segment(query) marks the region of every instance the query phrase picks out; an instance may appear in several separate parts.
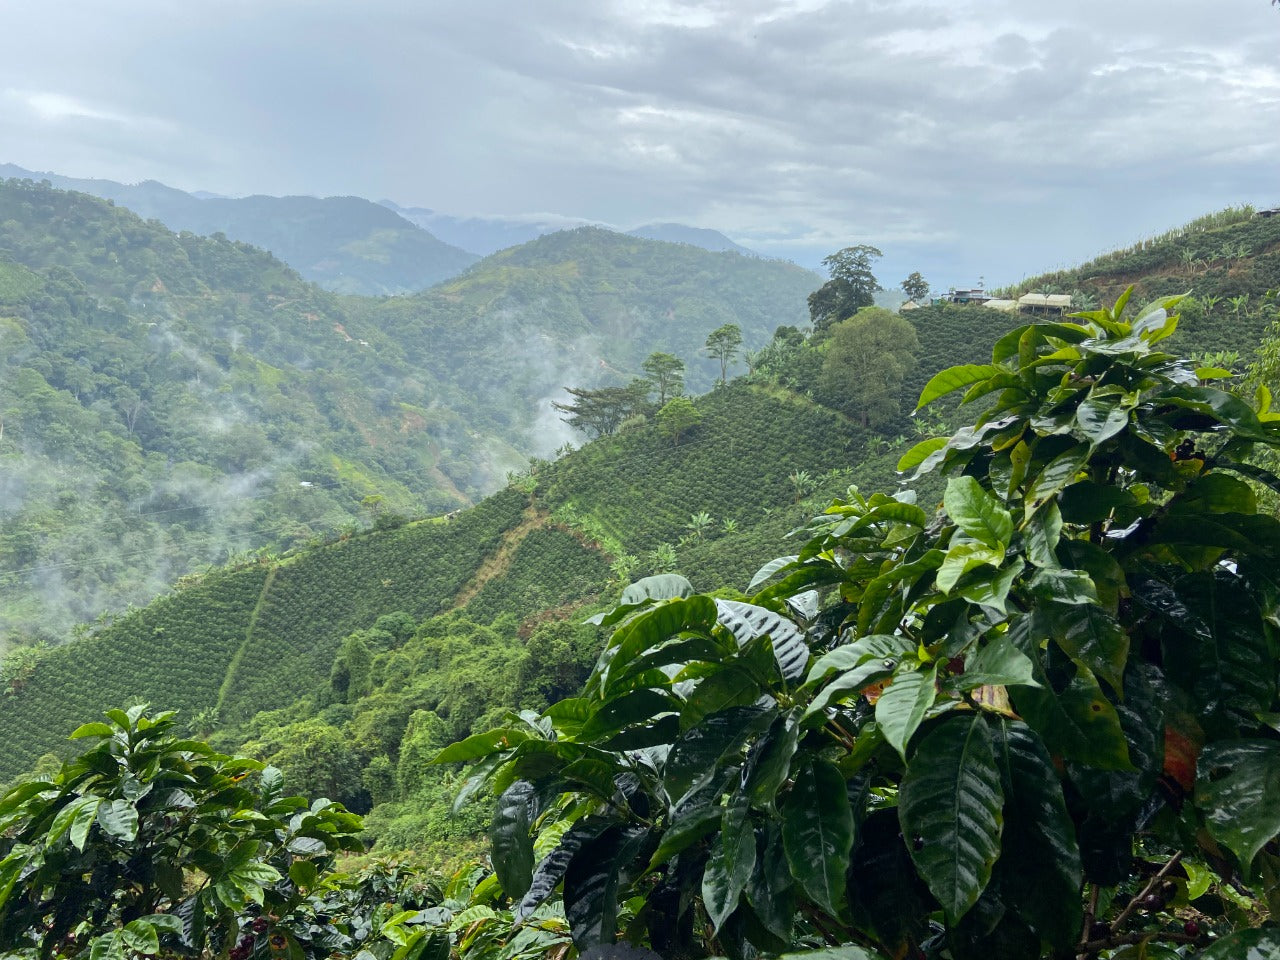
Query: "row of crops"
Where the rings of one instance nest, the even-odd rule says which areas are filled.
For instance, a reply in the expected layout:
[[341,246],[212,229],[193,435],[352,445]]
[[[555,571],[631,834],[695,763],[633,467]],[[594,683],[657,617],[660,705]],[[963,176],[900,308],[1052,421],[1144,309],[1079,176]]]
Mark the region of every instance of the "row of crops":
[[726,519],[744,527],[760,522],[766,509],[785,507],[797,499],[790,477],[796,470],[817,474],[850,465],[862,446],[862,431],[844,416],[803,400],[793,405],[782,404],[763,390],[740,382],[716,390],[696,401],[703,421],[676,445],[656,430],[634,430],[600,441],[551,466],[540,475],[537,495],[554,513],[568,506],[574,513],[590,516],[630,552],[650,550],[662,542],[676,543],[686,534],[691,515],[706,511],[720,524]]
[[530,612],[559,607],[598,591],[609,575],[608,566],[600,553],[584,546],[571,534],[557,528],[541,528],[533,531],[521,542],[503,575],[490,580],[466,606],[466,615],[479,623],[487,623],[506,613],[522,618]]
[[163,598],[123,618],[101,633],[50,651],[18,692],[0,698],[0,782],[32,768],[38,758],[65,745],[67,735],[85,720],[97,717],[108,707],[145,701],[167,709],[178,708],[189,716],[214,704],[224,675],[241,642],[267,576],[268,568],[256,566],[208,577],[198,585]]
[[356,538],[309,552],[279,569],[228,689],[221,720],[245,719],[257,711],[287,705],[301,692],[327,681],[333,658],[342,636],[369,625],[387,611],[402,610],[419,619],[444,609],[486,556],[496,548],[505,530],[517,523],[528,499],[516,490],[506,490],[444,522],[430,521]]

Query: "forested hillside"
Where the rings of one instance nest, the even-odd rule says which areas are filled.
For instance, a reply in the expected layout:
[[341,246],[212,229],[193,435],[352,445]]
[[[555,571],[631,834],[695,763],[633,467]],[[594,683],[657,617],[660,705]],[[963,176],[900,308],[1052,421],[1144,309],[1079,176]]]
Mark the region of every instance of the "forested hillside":
[[[703,421],[677,446],[653,424],[587,446],[516,480],[515,485],[456,515],[367,532],[279,560],[263,560],[210,574],[88,636],[31,660],[11,660],[0,719],[0,778],[12,777],[61,744],[80,718],[132,699],[173,706],[206,731],[244,728],[246,740],[265,735],[258,711],[286,708],[307,697],[301,716],[312,717],[336,701],[351,703],[355,714],[325,712],[331,726],[351,725],[393,693],[357,705],[364,680],[343,680],[338,691],[325,694],[345,637],[380,629],[373,651],[402,644],[442,614],[453,631],[493,627],[502,643],[559,644],[591,605],[614,600],[622,582],[641,575],[679,570],[701,585],[724,582],[743,590],[757,567],[784,547],[786,533],[855,476],[878,485],[892,483],[891,456],[868,457],[863,433],[838,414],[796,397],[738,382],[698,399]],[[593,659],[594,627],[572,649],[510,666],[528,693],[567,695]],[[364,770],[381,755],[396,762],[400,751],[394,725],[379,751],[355,753],[342,796],[359,794]],[[450,735],[466,736],[476,716],[524,701],[508,691],[491,702],[478,695],[475,716],[451,720]],[[436,708],[407,689],[394,691],[401,727],[414,712]],[[456,689],[458,678],[437,676],[430,683]],[[394,612],[398,626],[390,632],[384,617]],[[797,488],[796,474],[815,479]]]
[[113,201],[147,219],[156,219],[175,232],[187,231],[203,235],[219,234],[267,250],[299,272],[306,279],[334,292],[367,295],[400,294],[419,290],[457,274],[480,258],[475,254],[446,243],[383,206],[358,197],[254,196],[241,198],[201,197],[152,181],[129,185],[106,180],[72,178],[50,173],[35,173],[7,164],[0,164],[0,176],[49,182],[56,187],[90,194]]
[[713,325],[734,321],[758,344],[772,332],[771,317],[800,320],[812,275],[784,265],[594,231],[548,238],[549,250],[513,251],[471,269],[459,283],[419,297],[385,300],[339,297],[315,287],[268,253],[224,238],[177,234],[100,200],[26,181],[0,181],[0,514],[5,521],[0,543],[0,634],[57,639],[74,624],[147,601],[187,571],[262,547],[291,548],[349,526],[442,512],[473,502],[502,485],[505,474],[573,438],[548,405],[568,385],[589,385],[635,371],[654,343],[681,349],[692,365]]

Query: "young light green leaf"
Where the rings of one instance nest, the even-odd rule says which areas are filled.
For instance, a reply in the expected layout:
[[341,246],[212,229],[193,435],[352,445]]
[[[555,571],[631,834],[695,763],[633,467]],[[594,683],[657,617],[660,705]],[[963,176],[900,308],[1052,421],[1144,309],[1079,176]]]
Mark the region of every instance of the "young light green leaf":
[[936,697],[936,684],[937,664],[924,669],[899,669],[881,695],[875,706],[876,721],[885,739],[905,759],[907,745]]
[[948,515],[966,535],[995,550],[1003,551],[1011,539],[1013,532],[1013,521],[1009,512],[971,476],[952,477],[948,482],[944,495],[944,507]]
[[993,365],[964,364],[942,370],[930,379],[922,391],[916,409],[922,408],[940,397],[975,383],[998,375],[1005,372],[1004,368]]

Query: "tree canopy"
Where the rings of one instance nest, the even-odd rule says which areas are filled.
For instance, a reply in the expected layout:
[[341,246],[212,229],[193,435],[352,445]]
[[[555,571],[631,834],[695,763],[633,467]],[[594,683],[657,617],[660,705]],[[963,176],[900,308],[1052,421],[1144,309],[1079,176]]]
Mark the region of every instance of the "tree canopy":
[[874,261],[884,256],[879,249],[868,245],[858,245],[845,248],[823,259],[823,265],[828,269],[830,279],[808,297],[809,311],[815,334],[822,338],[832,325],[852,316],[860,309],[874,304],[874,294],[883,289],[872,271]]
[[741,330],[737,324],[726,323],[712,331],[708,336],[705,343],[705,348],[708,355],[718,360],[721,368],[720,384],[724,384],[727,379],[727,367],[736,357],[743,341]]
[[685,365],[684,361],[672,354],[664,352],[653,352],[641,365],[658,394],[658,407],[664,406],[668,399],[683,392]]
[[852,317],[834,325],[830,330],[818,386],[821,395],[826,402],[856,418],[864,427],[881,425],[898,413],[898,398],[903,381],[915,364],[920,345],[915,329],[907,320],[883,308],[865,307]]

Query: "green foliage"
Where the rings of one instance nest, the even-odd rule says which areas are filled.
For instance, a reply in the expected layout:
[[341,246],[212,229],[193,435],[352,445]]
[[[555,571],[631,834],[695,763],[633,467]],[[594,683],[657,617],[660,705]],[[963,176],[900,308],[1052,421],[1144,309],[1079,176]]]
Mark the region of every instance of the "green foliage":
[[720,365],[720,384],[726,383],[728,365],[732,363],[736,358],[743,341],[741,329],[737,324],[730,323],[719,326],[708,335],[704,347],[707,355],[716,359]]
[[663,407],[669,398],[683,393],[685,366],[685,362],[670,353],[654,352],[645,359],[642,366],[652,385],[652,389],[658,392],[657,404],[659,408]]
[[861,309],[874,305],[874,294],[882,289],[872,270],[874,261],[884,256],[879,249],[868,245],[858,245],[843,249],[825,258],[822,263],[829,271],[830,279],[818,290],[810,294],[808,301],[810,317],[816,337],[822,339],[830,327],[853,316]]
[[[81,718],[99,713],[114,702],[164,702],[193,716],[209,709],[224,723],[243,722],[259,711],[286,706],[310,691],[327,687],[344,637],[379,622],[404,634],[405,622],[380,616],[389,610],[400,610],[413,621],[446,608],[481,561],[496,548],[505,530],[517,522],[528,500],[516,491],[506,491],[445,522],[423,522],[322,547],[287,561],[221,572],[144,608],[89,637],[47,651],[12,696],[0,699],[0,777],[11,777],[29,768],[41,754],[55,748]],[[347,660],[348,684],[353,663]]]
[[648,408],[649,381],[637,380],[625,386],[602,387],[597,389],[577,388],[564,388],[572,399],[569,403],[552,402],[553,408],[563,413],[565,422],[575,429],[583,432],[590,438],[612,435],[623,422]]
[[908,373],[914,368],[920,345],[914,329],[910,323],[890,311],[874,307],[865,307],[854,316],[830,326],[821,373],[817,385],[823,401],[857,419],[865,427],[883,425],[897,415],[899,390]]
[[[26,781],[0,798],[0,944],[42,956],[88,956],[103,958],[181,953],[243,957],[268,947],[299,957],[321,957],[358,942],[349,926],[331,916],[325,897],[335,889],[328,875],[340,850],[359,850],[360,819],[328,801],[284,796],[281,772],[253,761],[222,756],[198,741],[176,739],[171,712],[150,716],[139,706],[128,711],[108,710],[107,721],[81,725],[73,737],[97,742],[47,781]],[[254,774],[256,790],[243,781]]]
[[[580,950],[625,934],[666,954],[745,956],[821,942],[857,945],[871,956],[1105,956],[1128,944],[1187,946],[1253,922],[1231,885],[1245,881],[1263,902],[1277,894],[1279,741],[1273,723],[1280,700],[1272,621],[1280,584],[1280,521],[1261,513],[1239,470],[1255,446],[1280,446],[1280,417],[1199,382],[1189,365],[1156,349],[1178,324],[1162,301],[1122,318],[1123,302],[1062,323],[1021,326],[996,343],[989,371],[947,374],[940,381],[986,406],[977,421],[914,459],[918,477],[937,470],[948,479],[937,513],[917,507],[911,492],[865,497],[852,489],[815,521],[799,554],[761,572],[766,586],[748,603],[691,596],[621,607],[602,622],[615,629],[581,695],[442,751],[436,762],[478,761],[473,777],[526,808],[493,822],[493,840],[503,849],[544,849],[531,872],[499,878],[525,913],[561,889],[571,932]],[[1232,935],[1235,943],[1271,943],[1271,932]]]
[[692,400],[683,396],[675,396],[658,410],[657,420],[659,429],[672,439],[673,445],[679,446],[681,437],[701,422],[702,416]]

